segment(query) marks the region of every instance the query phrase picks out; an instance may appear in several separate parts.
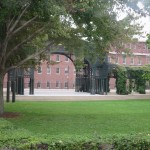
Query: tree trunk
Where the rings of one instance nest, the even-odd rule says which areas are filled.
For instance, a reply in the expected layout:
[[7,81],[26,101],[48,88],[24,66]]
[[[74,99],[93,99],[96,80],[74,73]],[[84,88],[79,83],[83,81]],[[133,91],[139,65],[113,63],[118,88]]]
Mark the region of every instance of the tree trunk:
[[1,71],[0,74],[0,114],[3,114],[4,112],[4,104],[3,91],[3,83],[4,75]]

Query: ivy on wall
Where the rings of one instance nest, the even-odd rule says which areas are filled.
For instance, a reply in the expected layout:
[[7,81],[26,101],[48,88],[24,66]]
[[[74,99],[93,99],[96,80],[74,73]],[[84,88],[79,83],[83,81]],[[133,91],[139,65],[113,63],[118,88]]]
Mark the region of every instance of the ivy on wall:
[[116,93],[121,95],[125,95],[128,94],[126,86],[127,74],[126,69],[124,67],[118,66],[116,70],[115,70],[116,84]]
[[116,93],[122,95],[133,93],[131,92],[134,91],[141,93],[139,94],[145,94],[146,92],[145,93],[146,85],[146,81],[149,80],[150,82],[150,66],[134,67],[126,67],[126,68],[123,66],[117,66],[115,70],[113,70],[114,75],[116,79]]
[[131,76],[129,77],[135,80],[134,87],[132,87],[134,91],[139,92],[141,94],[145,94],[146,92],[145,93],[146,85],[146,81],[143,77],[143,75],[144,75],[146,71],[143,69],[146,69],[141,67],[138,67],[134,68],[129,68],[128,70],[128,74]]

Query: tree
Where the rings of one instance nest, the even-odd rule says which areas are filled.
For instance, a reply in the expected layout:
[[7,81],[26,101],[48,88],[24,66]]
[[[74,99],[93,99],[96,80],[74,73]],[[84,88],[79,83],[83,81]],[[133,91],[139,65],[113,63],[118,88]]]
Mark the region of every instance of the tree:
[[[4,113],[3,86],[3,80],[4,76],[10,69],[18,67],[22,65],[29,64],[35,64],[38,55],[39,60],[44,51],[48,51],[59,44],[63,44],[67,50],[71,50],[77,57],[82,58],[86,55],[87,56],[93,56],[89,58],[95,61],[95,57],[102,56],[108,52],[112,45],[120,43],[124,40],[128,41],[135,32],[136,31],[130,23],[134,17],[129,16],[122,20],[117,20],[117,13],[122,11],[121,10],[124,6],[121,0],[120,1],[110,0],[23,0],[1,0],[0,3],[0,114]],[[118,12],[115,10],[119,10]]]

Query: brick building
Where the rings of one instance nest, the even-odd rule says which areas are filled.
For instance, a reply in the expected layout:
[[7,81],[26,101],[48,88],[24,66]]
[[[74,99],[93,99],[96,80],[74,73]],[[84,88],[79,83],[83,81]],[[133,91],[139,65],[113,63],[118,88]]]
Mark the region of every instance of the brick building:
[[51,60],[56,62],[56,64],[52,65],[50,65],[45,61],[39,66],[38,67],[34,74],[35,84],[35,88],[48,88],[55,89],[59,88],[63,89],[67,88],[71,89],[74,88],[75,79],[76,71],[75,73],[75,68],[73,62],[67,57],[63,55],[55,54],[54,54],[50,56],[50,58]]
[[[52,89],[68,89],[66,88],[73,89],[75,86],[75,80],[76,74],[75,67],[72,61],[67,57],[63,55],[55,54],[49,56],[51,60],[56,62],[57,63],[53,65],[49,65],[46,61],[42,62],[40,66],[39,65],[36,71],[35,69],[34,76],[34,86],[35,88]],[[125,48],[130,49],[130,53],[126,54],[124,52],[120,52],[118,53],[115,49],[115,48],[111,51],[109,52],[108,59],[109,62],[112,63],[125,66],[140,66],[148,64],[150,64],[150,53],[147,47],[145,42],[137,42],[139,43],[125,44]],[[113,89],[115,88],[115,79],[111,78],[110,81],[110,88]],[[28,88],[29,84],[29,79],[27,78],[24,80],[25,84],[25,88]],[[4,83],[4,87],[6,87],[7,77],[5,77]]]
[[[150,52],[145,42],[139,42],[135,43],[132,43],[123,45],[126,46],[124,47],[130,50],[128,54],[123,53],[125,52],[119,53],[118,54],[115,50],[115,48],[113,51],[109,52],[108,61],[111,63],[120,65],[125,66],[140,66],[148,64],[150,64]],[[115,88],[115,79],[111,78],[110,83],[110,88],[113,89]]]

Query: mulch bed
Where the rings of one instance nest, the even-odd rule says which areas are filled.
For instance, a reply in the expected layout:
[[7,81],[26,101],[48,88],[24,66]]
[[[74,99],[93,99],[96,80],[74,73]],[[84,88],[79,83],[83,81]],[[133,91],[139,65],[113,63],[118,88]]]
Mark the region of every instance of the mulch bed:
[[1,116],[0,114],[0,118],[15,118],[20,116],[20,113],[14,112],[4,112]]

